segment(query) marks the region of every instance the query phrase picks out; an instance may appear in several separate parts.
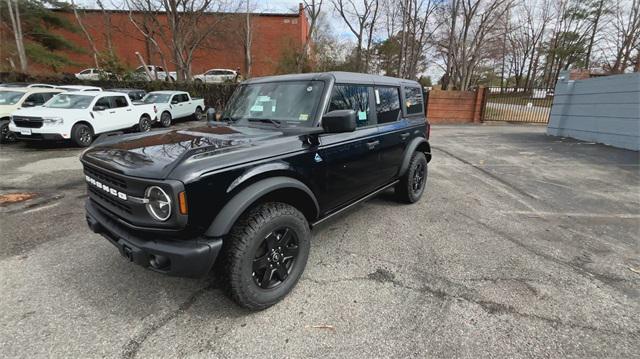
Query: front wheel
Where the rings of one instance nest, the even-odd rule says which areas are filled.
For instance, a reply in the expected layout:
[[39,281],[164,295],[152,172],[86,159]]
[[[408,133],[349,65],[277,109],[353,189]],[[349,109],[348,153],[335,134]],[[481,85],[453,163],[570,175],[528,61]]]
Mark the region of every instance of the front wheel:
[[9,122],[5,122],[7,123],[2,123],[0,126],[1,131],[0,138],[0,143],[11,143],[16,142],[16,137],[14,133],[9,130]]
[[293,289],[305,268],[310,248],[310,229],[304,215],[294,207],[283,203],[271,202],[256,206],[241,218],[234,226],[224,245],[222,255],[224,283],[232,299],[241,306],[253,310],[260,310],[268,308],[282,299]]
[[400,179],[399,183],[396,185],[395,190],[398,200],[405,203],[415,203],[420,199],[425,189],[427,176],[428,172],[427,167],[427,161],[423,152],[415,152],[410,160],[409,167],[404,175]]
[[138,131],[141,132],[146,132],[150,131],[152,123],[151,124],[151,119],[147,116],[142,116],[139,121],[138,127]]
[[80,147],[88,147],[92,143],[93,139],[93,132],[90,126],[81,123],[73,126],[71,133],[71,138],[74,143]]

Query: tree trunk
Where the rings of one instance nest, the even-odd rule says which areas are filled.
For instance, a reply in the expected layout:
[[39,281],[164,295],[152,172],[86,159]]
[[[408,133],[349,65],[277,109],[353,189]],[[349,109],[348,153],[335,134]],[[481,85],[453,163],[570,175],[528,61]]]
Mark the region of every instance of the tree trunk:
[[451,79],[452,75],[451,73],[453,68],[452,63],[453,59],[452,52],[454,49],[454,39],[455,35],[456,21],[458,13],[458,0],[451,0],[451,8],[451,27],[450,31],[447,51],[446,70],[443,79],[442,89],[447,90],[449,86]]
[[[8,10],[9,12],[17,48],[20,65],[20,71],[23,73],[27,73],[28,65],[24,43],[23,35],[21,27],[21,20],[17,1],[13,0],[7,0]],[[11,3],[15,1],[15,5]],[[14,11],[13,6],[16,6]]]
[[252,50],[251,52],[252,44],[252,26],[251,19],[250,4],[249,0],[247,0],[247,6],[245,20],[245,42],[244,46],[245,54],[245,64],[246,78],[250,78],[252,73]]
[[604,0],[599,0],[598,7],[596,11],[596,15],[593,26],[585,58],[585,68],[588,69],[590,68],[590,60],[593,46],[595,38],[597,31],[598,24],[602,13],[603,3],[604,5]]

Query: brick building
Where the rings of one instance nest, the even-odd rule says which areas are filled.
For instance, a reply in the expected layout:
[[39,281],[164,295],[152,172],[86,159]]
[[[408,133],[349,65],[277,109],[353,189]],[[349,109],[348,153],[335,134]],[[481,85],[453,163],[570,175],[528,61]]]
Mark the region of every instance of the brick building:
[[[273,74],[282,58],[296,49],[301,49],[307,37],[308,21],[301,4],[298,13],[257,13],[251,15],[252,41],[251,51],[252,55],[252,76],[260,76]],[[142,34],[130,20],[128,11],[114,11],[86,10],[81,13],[82,22],[93,39],[99,52],[109,48],[110,43],[120,62],[128,68],[134,68],[141,65],[134,52],[139,51],[148,64],[162,65],[158,51]],[[241,13],[211,13],[204,15],[198,26],[215,26],[216,28],[195,52],[192,67],[192,74],[201,73],[211,68],[241,69],[241,74],[246,74],[244,42],[243,43],[246,15]],[[88,51],[84,53],[65,53],[80,66],[74,66],[63,69],[64,72],[75,72],[83,68],[96,66],[90,50],[91,46],[84,33],[80,31],[76,33],[65,31],[59,33]],[[163,40],[163,35],[155,35],[170,70],[174,71],[175,67],[172,63],[172,53]],[[154,14],[164,31],[168,32],[166,13]],[[143,23],[145,14],[133,12],[132,16],[138,24]],[[74,24],[76,20],[72,13],[64,13]]]

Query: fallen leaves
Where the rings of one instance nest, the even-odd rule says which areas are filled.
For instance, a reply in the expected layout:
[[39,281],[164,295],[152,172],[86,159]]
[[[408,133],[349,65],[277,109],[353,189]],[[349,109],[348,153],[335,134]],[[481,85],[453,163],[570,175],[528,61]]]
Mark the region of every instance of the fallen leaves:
[[30,193],[26,192],[28,193],[12,193],[4,194],[0,195],[0,205],[12,204],[13,203],[21,202],[34,198],[36,195],[36,193]]

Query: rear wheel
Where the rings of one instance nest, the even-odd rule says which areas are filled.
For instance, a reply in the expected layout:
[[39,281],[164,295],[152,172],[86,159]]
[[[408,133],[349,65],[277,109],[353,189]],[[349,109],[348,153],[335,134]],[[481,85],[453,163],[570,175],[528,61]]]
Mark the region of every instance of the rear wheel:
[[151,119],[147,116],[145,115],[140,118],[138,126],[138,131],[141,132],[146,132],[150,131],[151,127]]
[[404,176],[401,177],[400,181],[395,188],[396,195],[401,202],[410,203],[415,203],[420,199],[425,189],[428,171],[426,158],[423,152],[415,152],[410,160],[409,167]]
[[161,116],[161,118],[160,123],[162,127],[167,127],[171,126],[172,118],[170,113],[168,112],[163,112]]
[[272,202],[259,205],[249,211],[235,224],[225,244],[222,257],[223,264],[224,282],[232,299],[241,306],[253,310],[261,310],[273,305],[285,297],[296,284],[305,268],[309,253],[310,243],[310,233],[309,226],[303,214],[295,208],[287,204]]
[[83,124],[77,124],[73,126],[71,133],[71,138],[74,143],[80,147],[88,147],[92,143],[93,139],[93,131],[89,125]]
[[194,117],[194,119],[198,121],[203,119],[204,115],[202,108],[198,106],[199,107],[196,107],[193,117]]
[[11,143],[16,141],[16,137],[14,133],[9,130],[9,122],[5,122],[0,125],[1,134],[0,135],[0,143]]

